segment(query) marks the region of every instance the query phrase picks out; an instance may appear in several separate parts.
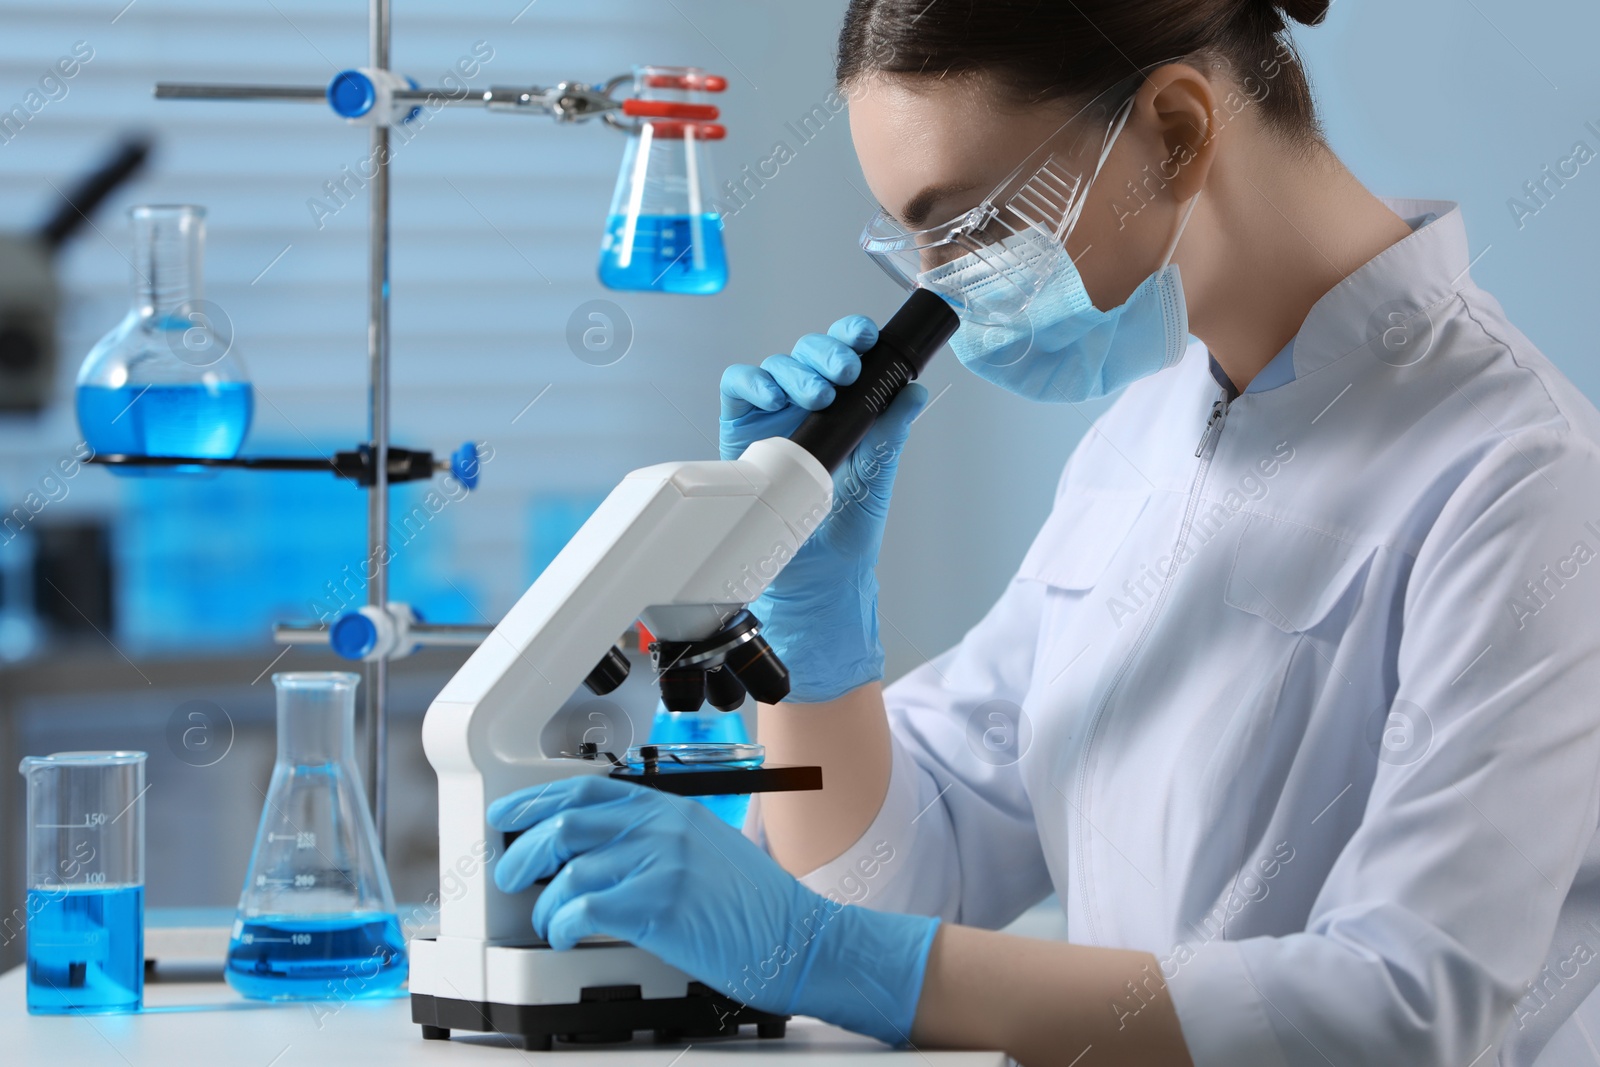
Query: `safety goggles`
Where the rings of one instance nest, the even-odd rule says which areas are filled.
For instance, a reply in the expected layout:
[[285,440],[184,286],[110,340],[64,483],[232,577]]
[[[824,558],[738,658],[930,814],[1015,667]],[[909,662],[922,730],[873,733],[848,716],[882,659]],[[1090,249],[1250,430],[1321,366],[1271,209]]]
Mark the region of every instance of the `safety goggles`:
[[1003,325],[1014,321],[1066,258],[1065,244],[1083,209],[1086,191],[1106,160],[1131,111],[1133,99],[1145,76],[1143,71],[1112,87],[1069,118],[976,206],[939,225],[909,230],[881,206],[862,231],[860,245],[889,276],[906,289],[929,288],[944,297],[966,321],[982,325]]

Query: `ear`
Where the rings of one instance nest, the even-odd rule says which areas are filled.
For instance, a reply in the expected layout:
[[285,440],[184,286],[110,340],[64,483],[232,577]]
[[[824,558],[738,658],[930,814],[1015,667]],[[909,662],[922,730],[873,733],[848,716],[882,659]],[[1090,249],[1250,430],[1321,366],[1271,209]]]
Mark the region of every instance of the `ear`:
[[1196,68],[1184,63],[1173,63],[1159,68],[1149,75],[1136,96],[1130,121],[1137,121],[1155,133],[1166,150],[1159,168],[1176,202],[1185,202],[1200,192],[1215,156],[1219,127],[1216,92],[1211,82]]

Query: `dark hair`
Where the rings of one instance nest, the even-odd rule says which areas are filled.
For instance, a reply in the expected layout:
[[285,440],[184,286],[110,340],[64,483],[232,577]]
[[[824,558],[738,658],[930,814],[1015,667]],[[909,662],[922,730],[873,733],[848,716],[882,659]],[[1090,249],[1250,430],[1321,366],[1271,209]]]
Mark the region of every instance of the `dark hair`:
[[923,0],[850,0],[839,39],[835,75],[841,86],[874,72],[932,78],[968,75],[989,76],[1023,102],[1096,96],[1133,74],[1164,61],[1180,58],[1224,64],[1245,93],[1260,104],[1265,122],[1279,132],[1297,137],[1320,137],[1310,85],[1286,31],[1289,19],[1312,26],[1324,20],[1332,0]]

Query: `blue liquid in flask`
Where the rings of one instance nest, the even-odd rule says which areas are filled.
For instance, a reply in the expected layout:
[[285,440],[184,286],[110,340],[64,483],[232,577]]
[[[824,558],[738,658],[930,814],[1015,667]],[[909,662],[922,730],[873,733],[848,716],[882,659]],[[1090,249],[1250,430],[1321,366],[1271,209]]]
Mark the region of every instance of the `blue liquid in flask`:
[[264,917],[236,921],[224,971],[228,983],[247,998],[272,1000],[343,1000],[393,995],[406,980],[408,969],[404,938],[395,915],[371,912],[358,914]]
[[138,1011],[141,1005],[144,973],[142,886],[30,889],[27,895],[27,1008],[33,1014],[100,1014]]
[[698,215],[639,215],[628,247],[627,215],[612,215],[608,221],[600,259],[599,276],[602,283],[611,289],[701,295],[721,292],[727,281],[728,273],[720,215],[713,213]]
[[[248,430],[253,412],[253,389],[248,382],[131,385],[115,388],[83,384],[77,388],[76,403],[79,425],[87,443],[99,454],[115,454],[230,458],[236,455]],[[111,468],[118,474],[161,472],[202,469],[197,467],[161,468]]]
[[[670,712],[658,707],[649,736],[649,744],[692,743],[748,743],[749,737],[742,716],[737,712],[704,711],[688,713]],[[749,794],[722,794],[690,797],[702,804],[720,819],[736,828],[743,828],[750,800]]]

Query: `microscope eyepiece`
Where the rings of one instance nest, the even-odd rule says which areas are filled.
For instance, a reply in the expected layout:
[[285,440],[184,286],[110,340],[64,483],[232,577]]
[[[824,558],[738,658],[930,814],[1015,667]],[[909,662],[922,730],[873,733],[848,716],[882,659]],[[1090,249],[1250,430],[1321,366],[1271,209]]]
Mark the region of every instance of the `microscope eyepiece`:
[[930,290],[917,289],[880,330],[877,343],[861,356],[862,370],[856,382],[837,388],[835,400],[827,407],[808,415],[790,437],[831,471],[837,470],[850,456],[873,424],[907,383],[916,379],[935,353],[954,333],[960,321],[950,304]]

